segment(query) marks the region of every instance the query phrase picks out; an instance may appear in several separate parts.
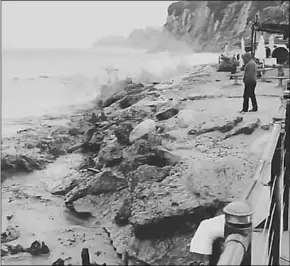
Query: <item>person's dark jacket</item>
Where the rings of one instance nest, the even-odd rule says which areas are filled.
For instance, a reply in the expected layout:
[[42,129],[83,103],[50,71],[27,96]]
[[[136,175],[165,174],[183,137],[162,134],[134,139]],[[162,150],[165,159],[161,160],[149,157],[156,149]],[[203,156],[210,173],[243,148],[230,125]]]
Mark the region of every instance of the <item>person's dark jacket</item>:
[[244,71],[244,76],[243,80],[246,84],[246,82],[251,82],[255,81],[256,83],[257,79],[257,66],[255,62],[253,61],[255,60],[250,60],[246,65]]

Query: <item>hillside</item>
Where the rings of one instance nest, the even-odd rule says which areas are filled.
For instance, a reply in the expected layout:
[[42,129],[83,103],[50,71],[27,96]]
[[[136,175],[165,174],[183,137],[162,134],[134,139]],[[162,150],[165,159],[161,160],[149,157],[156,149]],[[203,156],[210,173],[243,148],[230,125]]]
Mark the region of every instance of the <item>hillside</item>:
[[219,51],[228,41],[234,46],[239,44],[241,36],[248,40],[250,37],[250,23],[257,13],[259,14],[260,20],[264,22],[289,23],[289,1],[265,1],[179,1],[171,4],[168,8],[167,13],[168,13],[167,20],[164,26],[164,31],[169,33],[177,39],[186,41],[195,50]]

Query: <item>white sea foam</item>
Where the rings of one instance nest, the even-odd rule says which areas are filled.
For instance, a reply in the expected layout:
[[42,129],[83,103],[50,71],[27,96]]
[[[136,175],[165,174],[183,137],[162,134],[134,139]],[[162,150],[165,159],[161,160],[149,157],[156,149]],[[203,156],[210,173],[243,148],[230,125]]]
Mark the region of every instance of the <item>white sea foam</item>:
[[148,53],[144,50],[131,49],[125,48],[109,48],[99,47],[93,50],[7,50],[3,52],[2,117],[3,131],[8,125],[8,121],[19,119],[26,117],[35,117],[43,115],[50,115],[63,113],[71,111],[72,106],[76,106],[83,105],[92,101],[98,95],[100,86],[108,82],[109,78],[113,82],[119,79],[123,79],[129,77],[138,82],[148,83],[154,81],[163,81],[174,78],[182,74],[189,68],[194,65],[217,62],[218,55],[207,53],[172,53],[168,52]]

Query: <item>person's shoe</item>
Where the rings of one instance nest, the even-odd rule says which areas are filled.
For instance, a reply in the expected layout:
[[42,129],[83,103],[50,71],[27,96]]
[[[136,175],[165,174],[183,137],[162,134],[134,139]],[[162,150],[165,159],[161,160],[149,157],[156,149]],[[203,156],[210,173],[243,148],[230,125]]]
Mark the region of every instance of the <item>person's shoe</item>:
[[241,111],[238,112],[240,113],[244,113],[248,111],[241,110]]
[[248,112],[257,112],[259,110],[255,109],[252,109]]

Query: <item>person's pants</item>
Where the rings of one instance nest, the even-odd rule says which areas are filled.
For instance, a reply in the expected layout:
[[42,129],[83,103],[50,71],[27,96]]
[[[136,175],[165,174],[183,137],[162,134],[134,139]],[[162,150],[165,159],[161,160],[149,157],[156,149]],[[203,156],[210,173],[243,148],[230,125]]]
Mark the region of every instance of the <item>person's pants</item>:
[[244,83],[246,84],[245,85],[243,99],[243,111],[246,112],[248,111],[249,103],[249,98],[250,98],[252,103],[253,111],[257,111],[258,109],[257,102],[255,94],[256,81],[248,81]]

